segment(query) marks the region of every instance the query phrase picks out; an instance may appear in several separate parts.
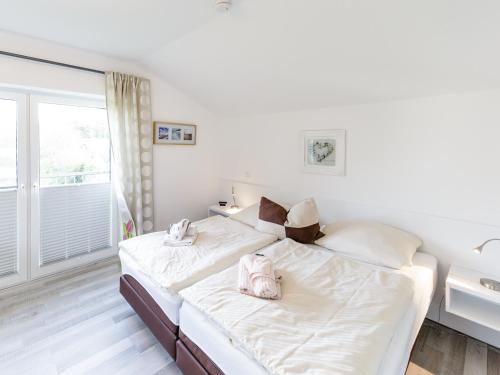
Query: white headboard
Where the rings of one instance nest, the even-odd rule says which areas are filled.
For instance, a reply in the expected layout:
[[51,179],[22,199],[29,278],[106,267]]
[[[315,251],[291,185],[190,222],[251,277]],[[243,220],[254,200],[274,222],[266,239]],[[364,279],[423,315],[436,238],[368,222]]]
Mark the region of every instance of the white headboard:
[[[435,256],[439,263],[439,280],[434,301],[428,316],[432,319],[437,321],[440,315],[442,323],[500,347],[500,334],[470,323],[444,312],[444,302],[441,306],[441,314],[437,313],[444,291],[444,285],[449,266],[453,264],[495,275],[500,275],[500,249],[491,248],[484,252],[481,256],[474,253],[471,249],[486,239],[498,236],[500,230],[499,226],[439,216],[422,212],[408,211],[361,202],[337,200],[332,197],[314,195],[320,214],[322,223],[327,223],[346,218],[359,218],[379,221],[411,232],[422,238],[424,245],[421,250]],[[231,187],[234,186],[238,205],[244,207],[256,202],[264,195],[272,199],[292,204],[309,196],[296,195],[292,190],[228,179],[220,179],[220,191],[224,194],[226,199],[231,200]]]

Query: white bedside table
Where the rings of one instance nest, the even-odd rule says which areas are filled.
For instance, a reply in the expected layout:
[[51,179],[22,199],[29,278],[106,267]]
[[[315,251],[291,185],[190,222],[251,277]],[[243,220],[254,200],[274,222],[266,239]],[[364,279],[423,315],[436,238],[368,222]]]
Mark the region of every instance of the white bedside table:
[[229,206],[225,206],[213,205],[208,208],[208,216],[220,215],[226,217],[227,217],[240,211],[241,211],[241,208],[232,208]]
[[480,284],[480,278],[489,276],[478,272],[455,266],[451,266],[446,281],[446,311],[484,326],[500,332],[500,293],[489,289]]

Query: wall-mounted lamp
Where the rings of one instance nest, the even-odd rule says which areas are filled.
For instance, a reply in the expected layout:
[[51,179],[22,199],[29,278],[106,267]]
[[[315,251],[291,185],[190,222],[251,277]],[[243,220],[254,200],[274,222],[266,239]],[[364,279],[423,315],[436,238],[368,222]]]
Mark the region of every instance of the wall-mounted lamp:
[[500,239],[495,238],[484,241],[481,245],[480,245],[474,248],[473,251],[478,254],[481,254],[485,245],[493,241],[500,241]]
[[[500,282],[491,279],[485,278],[481,278],[480,281],[481,285],[482,285],[487,288],[496,291],[500,291]],[[481,254],[485,245],[493,241],[500,241],[500,239],[495,238],[484,241],[481,245],[480,245],[474,248],[473,251],[478,254]]]
[[232,209],[236,209],[239,208],[237,204],[236,203],[236,195],[234,186],[232,186],[232,194],[233,204],[231,206]]

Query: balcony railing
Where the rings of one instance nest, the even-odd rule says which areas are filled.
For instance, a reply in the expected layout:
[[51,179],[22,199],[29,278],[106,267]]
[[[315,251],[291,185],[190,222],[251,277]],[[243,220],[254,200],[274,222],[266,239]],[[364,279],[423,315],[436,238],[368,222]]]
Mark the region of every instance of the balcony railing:
[[39,205],[40,225],[40,265],[45,265],[93,252],[108,249],[112,243],[112,193],[111,182],[102,183],[72,183],[64,185],[51,185],[40,188]]
[[43,187],[51,186],[49,187],[60,186],[75,185],[88,184],[92,184],[105,183],[110,182],[110,172],[93,172],[89,173],[81,172],[76,173],[60,175],[40,176],[40,186]]

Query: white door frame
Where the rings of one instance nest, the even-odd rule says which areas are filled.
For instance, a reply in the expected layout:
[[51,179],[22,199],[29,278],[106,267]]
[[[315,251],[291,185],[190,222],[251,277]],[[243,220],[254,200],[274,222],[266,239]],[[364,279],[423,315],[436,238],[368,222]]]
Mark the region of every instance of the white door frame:
[[[39,193],[39,158],[40,154],[39,145],[38,103],[44,103],[68,105],[73,105],[83,107],[106,108],[105,100],[89,99],[78,97],[67,97],[44,95],[30,95],[30,127],[31,179],[31,216],[30,214],[31,222],[31,253],[30,260],[31,278],[34,279],[53,274],[116,255],[117,251],[118,234],[115,227],[117,227],[115,218],[117,217],[115,204],[112,204],[112,215],[113,219],[112,238],[112,246],[108,249],[103,250],[92,253],[74,257],[67,260],[48,265],[40,266],[40,229],[39,212],[40,208]],[[113,192],[112,202],[115,201]]]
[[28,95],[16,92],[4,91],[0,91],[0,99],[16,100],[17,106],[17,187],[15,188],[17,191],[17,242],[18,248],[17,263],[17,273],[12,275],[0,278],[0,289],[27,281],[29,279],[28,268],[28,220],[29,194],[27,193],[28,181],[28,159],[29,161],[28,146],[29,142],[28,135]]

